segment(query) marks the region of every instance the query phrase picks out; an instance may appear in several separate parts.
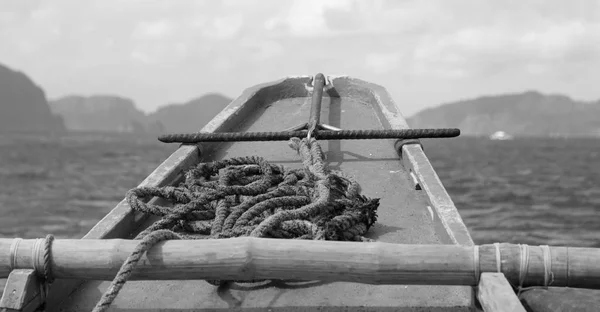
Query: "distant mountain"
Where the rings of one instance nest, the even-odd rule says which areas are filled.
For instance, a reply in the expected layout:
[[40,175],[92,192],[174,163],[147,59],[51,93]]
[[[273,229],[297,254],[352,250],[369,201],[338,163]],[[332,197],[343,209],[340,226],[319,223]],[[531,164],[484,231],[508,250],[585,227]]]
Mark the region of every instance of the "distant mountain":
[[65,127],[62,118],[52,114],[45,96],[45,92],[23,73],[13,70],[0,64],[0,132],[10,132],[14,131],[23,132],[65,132]]
[[461,129],[461,133],[465,135],[487,136],[497,131],[503,131],[516,136],[600,136],[600,101],[592,102],[580,102],[563,95],[546,95],[533,91],[523,93],[492,96],[487,96],[445,104],[438,107],[426,109],[409,118],[407,122],[413,128],[433,128],[456,127]]
[[150,122],[161,122],[164,126],[166,132],[198,132],[233,100],[219,94],[211,93],[187,102],[183,104],[171,104],[160,108],[156,111],[148,116]]
[[92,131],[115,132],[142,133],[187,132],[197,132],[232,101],[230,99],[218,94],[208,94],[183,104],[175,104],[167,105],[148,115],[138,109],[132,100],[114,95],[97,95],[86,97],[73,95],[50,101],[50,106],[53,112],[60,115],[64,118],[67,129],[71,131]]
[[96,95],[87,97],[72,95],[53,100],[49,104],[53,112],[60,115],[64,118],[67,129],[73,131],[127,132],[132,133],[159,132],[163,130],[162,125],[148,123],[146,114],[138,109],[133,101],[129,99],[112,95]]

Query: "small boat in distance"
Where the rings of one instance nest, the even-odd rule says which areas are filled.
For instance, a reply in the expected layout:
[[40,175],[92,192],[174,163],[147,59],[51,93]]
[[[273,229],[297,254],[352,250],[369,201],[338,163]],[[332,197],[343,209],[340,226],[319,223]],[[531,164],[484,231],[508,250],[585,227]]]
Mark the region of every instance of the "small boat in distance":
[[491,140],[512,140],[514,137],[510,135],[503,131],[498,131],[489,136]]

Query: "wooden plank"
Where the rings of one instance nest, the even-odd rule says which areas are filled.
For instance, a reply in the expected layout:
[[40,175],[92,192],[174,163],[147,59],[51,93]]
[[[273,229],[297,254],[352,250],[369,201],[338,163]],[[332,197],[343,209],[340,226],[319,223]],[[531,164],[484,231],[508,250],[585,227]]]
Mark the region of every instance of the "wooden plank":
[[[402,163],[406,170],[415,174],[417,181],[415,188],[419,187],[426,193],[427,199],[434,213],[433,220],[436,224],[437,233],[444,243],[471,246],[475,245],[458,211],[421,147],[416,144],[402,146],[402,151],[398,151],[402,159]],[[360,98],[372,98],[372,101],[365,101],[366,104],[377,105],[378,116],[385,129],[408,129],[409,127],[398,106],[384,87],[357,79],[346,77],[329,77],[337,90],[336,79],[343,79],[348,80],[344,85],[344,90],[338,90],[338,93],[349,97]],[[422,209],[427,209],[425,205]]]
[[[245,116],[255,110],[262,101],[268,100],[268,96],[274,96],[273,92],[268,91],[273,88],[280,88],[281,93],[286,95],[307,93],[303,86],[298,86],[290,83],[289,79],[285,78],[279,80],[254,86],[247,89],[200,130],[204,132],[225,132],[242,122]],[[218,147],[218,144],[204,144],[201,152],[197,146],[187,145],[181,146],[139,185],[142,186],[162,186],[171,184],[181,179],[182,172],[191,166],[199,162],[201,158],[201,153],[208,154]],[[127,238],[146,220],[146,216],[132,211],[124,199],[82,238],[87,239]],[[58,306],[85,281],[59,280],[54,283],[48,300],[51,307]]]
[[[304,298],[308,297],[323,300],[319,295],[324,293],[332,298],[338,298],[347,297],[348,302],[358,305],[370,300],[366,297],[358,296],[370,292],[384,294],[389,300],[377,300],[377,305],[384,301],[386,305],[396,306],[400,305],[413,306],[417,301],[419,305],[455,307],[459,310],[472,304],[471,287],[420,287],[410,286],[407,291],[402,285],[397,287],[363,288],[354,284],[337,284],[311,287],[305,290],[288,290],[286,295],[284,290],[267,290],[259,296],[257,292],[253,292],[254,296],[263,297],[273,295],[285,302],[289,306],[300,303]],[[233,117],[228,120],[228,124],[237,126],[241,121],[245,124],[252,124],[266,112],[268,107],[278,99],[299,97],[304,98],[309,92],[304,88],[309,77],[300,77],[298,78],[286,79],[278,82],[256,87],[260,89],[252,95],[252,105],[259,109],[249,119],[246,114],[238,109],[235,113],[223,112]],[[342,78],[335,88],[340,87],[339,91],[346,97],[355,98],[360,93],[360,99],[374,108],[379,113],[378,118],[388,130],[390,123],[399,129],[407,127],[405,122],[395,106],[389,107],[383,114],[379,108],[382,100],[379,98],[389,96],[385,94],[377,94],[376,90],[366,86],[370,84],[349,78]],[[220,301],[218,297],[214,295],[213,289],[200,282],[196,283],[177,282],[171,285],[183,289],[194,289],[194,294],[183,298],[179,298],[171,304],[161,302],[162,307],[189,307],[198,308],[198,303],[193,303],[193,298],[203,297],[203,301]],[[140,301],[136,304],[129,301],[121,303],[133,307],[149,307],[153,304],[142,305],[146,293],[160,294],[164,297],[174,292],[164,283],[141,282],[136,285],[135,291],[130,292],[128,297]],[[72,309],[80,309],[79,304],[87,304],[91,297],[95,295],[97,283],[88,283],[89,287],[83,288],[73,296],[73,300],[68,306]],[[111,233],[120,233],[124,235],[133,228],[138,226],[134,219],[134,223],[124,222],[114,227]],[[247,299],[246,304],[251,306],[264,304],[268,299],[252,301],[251,297]],[[428,234],[433,234],[429,221],[423,217],[423,221],[427,223],[426,230]],[[410,198],[422,203],[421,194]],[[329,88],[328,92],[335,95],[336,90]],[[390,153],[393,149],[393,140],[390,140]],[[388,120],[386,116],[395,116],[398,118]],[[220,123],[219,117],[210,122]],[[207,307],[218,306],[207,303]],[[393,236],[390,230],[386,236]],[[242,149],[245,153],[252,149]],[[424,297],[418,294],[428,293]],[[390,155],[395,162],[395,155]],[[427,303],[419,302],[426,299]],[[437,243],[437,236],[433,235]],[[103,287],[108,283],[102,283]],[[441,233],[440,237],[446,234]],[[91,235],[85,238],[92,238]],[[418,207],[422,205],[414,204]],[[423,205],[424,210],[427,205]],[[241,296],[245,297],[244,292]],[[208,151],[206,155],[210,156]],[[378,99],[376,103],[374,99]]]
[[[495,255],[497,250],[489,245],[479,246],[479,262],[475,258],[474,247],[461,245],[409,244],[374,242],[370,243],[352,242],[272,239],[251,237],[240,237],[231,239],[179,240],[162,242],[146,254],[137,268],[138,279],[164,280],[223,279],[287,279],[291,278],[336,280],[372,284],[394,284],[465,285],[476,286],[475,264],[479,263],[479,272],[493,272],[497,271]],[[54,241],[52,270],[57,278],[68,279],[112,280],[122,264],[140,242],[135,240],[88,240],[60,239]],[[585,248],[549,247],[552,253],[571,265],[569,279],[558,278],[551,281],[554,286],[575,286],[586,288],[600,288],[600,266],[597,261],[600,256],[600,248]],[[544,275],[555,276],[553,270],[548,271],[539,246],[530,246],[526,276],[522,286],[543,286],[547,282]],[[501,248],[503,276],[514,285],[518,284],[521,256],[518,245],[503,244]],[[35,240],[23,240],[18,251],[19,262],[15,264],[17,269],[27,269],[44,260],[40,254],[38,258],[32,258]],[[11,245],[12,239],[0,239],[0,254]],[[0,262],[0,278],[8,275],[7,264]],[[556,277],[565,274],[556,270]],[[300,272],[301,276],[292,276]]]
[[[200,280],[223,279],[228,280],[277,279],[290,279],[336,281],[345,281],[367,284],[446,285],[475,285],[472,247],[453,245],[422,245],[383,243],[270,239],[251,237],[238,237],[229,239],[175,240],[162,242],[145,254],[136,267],[132,280]],[[92,240],[62,239],[53,241],[53,252],[52,271],[57,279],[113,280],[121,266],[140,242],[135,240],[110,239]],[[31,252],[22,247],[18,267],[27,267],[40,260],[31,258]],[[0,239],[0,247],[11,243],[9,239]],[[27,239],[21,245],[30,246]]]
[[10,274],[7,281],[2,298],[0,300],[0,311],[3,312],[34,312],[43,302],[41,291],[43,286],[37,276],[34,270],[28,269],[22,270],[13,270]]
[[[159,186],[170,185],[181,179],[183,172],[193,165],[199,162],[203,154],[208,154],[220,144],[205,144],[201,150],[196,145],[182,145],[149,175],[138,187],[151,186]],[[101,238],[105,239],[126,237],[132,231],[145,221],[144,216],[132,213],[125,199],[108,214],[89,231],[83,238],[88,239]],[[200,130],[203,132],[223,132],[230,131],[232,127],[243,120],[244,115],[256,108],[257,102],[250,100],[256,96],[260,96],[260,92],[265,88],[274,84],[285,83],[285,79],[274,83],[261,85],[246,89],[242,95],[233,101],[205,126]]]
[[431,207],[434,212],[432,216],[437,229],[437,233],[444,242],[448,244],[455,244],[473,246],[474,244],[469,232],[452,200],[443,185],[437,174],[423,151],[421,146],[416,144],[403,145],[401,153],[404,166],[410,170],[415,174],[421,188],[426,194]]
[[[499,243],[501,263],[501,269],[507,279],[515,285],[519,283],[519,273],[521,266],[521,259],[523,250],[528,253],[527,273],[523,282],[523,287],[536,286],[543,286],[545,282],[553,286],[562,286],[578,288],[598,288],[600,281],[600,248],[589,248],[554,246],[550,246],[547,254],[548,260],[544,261],[544,249],[540,246],[528,246],[522,250],[517,244]],[[479,250],[481,271],[496,271],[496,249],[494,245],[485,244],[480,246]]]
[[477,292],[477,297],[482,307],[485,312],[527,312],[514,292],[512,288],[502,273],[482,273],[480,279]]
[[589,312],[598,312],[600,309],[600,290],[586,289],[549,287],[545,288],[539,288],[527,289],[520,294],[520,299],[530,312],[557,312],[566,311]]

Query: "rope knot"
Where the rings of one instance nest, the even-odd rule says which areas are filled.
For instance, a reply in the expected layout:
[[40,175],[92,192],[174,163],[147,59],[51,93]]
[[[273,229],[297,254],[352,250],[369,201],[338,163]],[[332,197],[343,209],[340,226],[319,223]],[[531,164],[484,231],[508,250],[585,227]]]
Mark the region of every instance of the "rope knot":
[[[128,277],[141,255],[159,241],[167,239],[197,239],[210,238],[217,239],[246,236],[292,239],[363,241],[371,241],[363,236],[376,221],[379,199],[372,199],[360,194],[360,186],[353,178],[338,171],[332,171],[327,168],[320,144],[313,138],[291,138],[288,145],[299,154],[303,165],[301,169],[288,169],[270,163],[258,156],[242,157],[199,164],[185,173],[185,180],[177,187],[169,186],[157,188],[136,188],[127,192],[127,201],[132,209],[162,217],[135,237],[141,240],[139,246],[125,263],[95,311],[101,311],[108,307]],[[172,204],[163,206],[146,203],[152,197],[159,197]],[[220,281],[206,281],[219,286]]]

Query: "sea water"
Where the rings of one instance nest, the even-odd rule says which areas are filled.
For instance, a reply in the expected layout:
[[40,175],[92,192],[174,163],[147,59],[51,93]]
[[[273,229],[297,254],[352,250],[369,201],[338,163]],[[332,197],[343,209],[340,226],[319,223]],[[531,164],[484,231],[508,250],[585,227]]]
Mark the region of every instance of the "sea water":
[[[493,141],[486,138],[423,139],[424,149],[459,211],[477,244],[500,242],[575,246],[580,247],[600,247],[600,139],[517,139],[509,141]],[[101,134],[88,133],[60,136],[38,135],[0,135],[0,237],[39,238],[51,233],[60,238],[80,238],[124,197],[126,191],[136,186],[177,148],[177,144],[162,144],[153,137],[145,135]],[[0,279],[0,294],[6,281]]]
[[[423,140],[425,151],[468,227],[476,243],[510,242],[517,243],[600,247],[600,139],[517,139],[509,141],[493,141],[486,138],[467,138]],[[22,135],[0,135],[0,237],[37,238],[49,233],[62,238],[80,238],[123,198],[126,191],[136,186],[177,148],[177,144],[161,144],[152,135],[72,134],[64,136]]]

